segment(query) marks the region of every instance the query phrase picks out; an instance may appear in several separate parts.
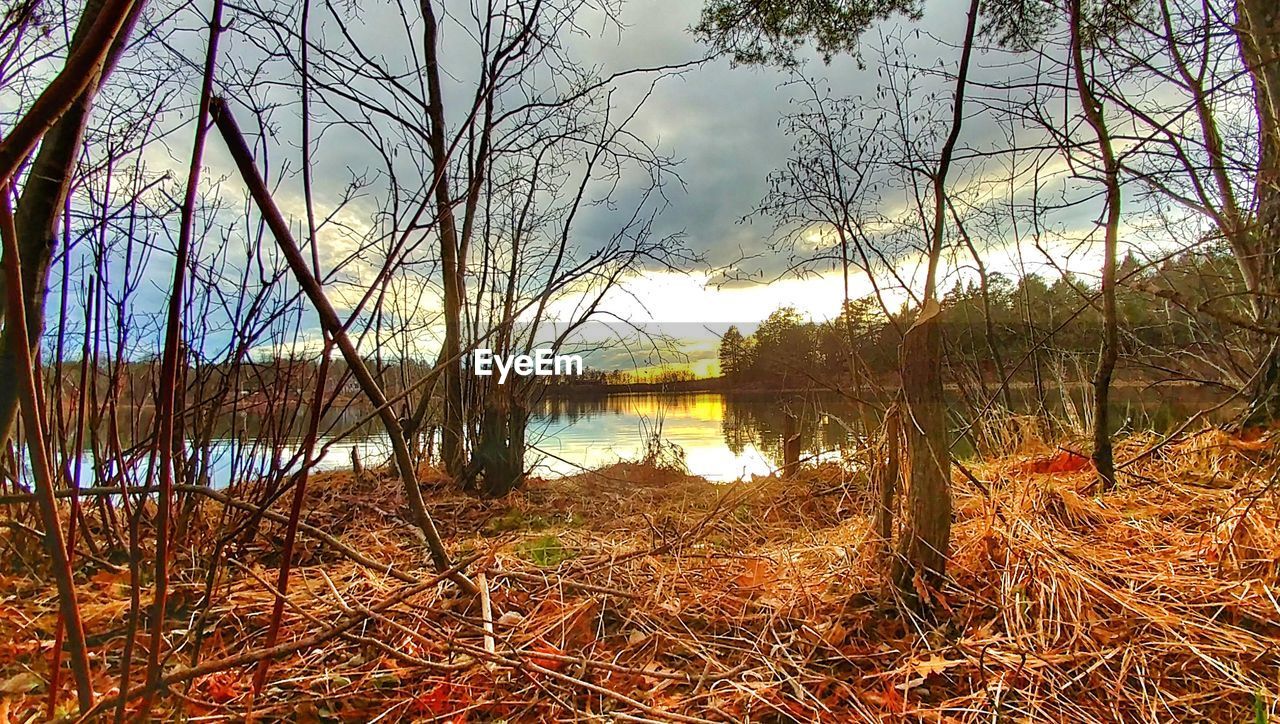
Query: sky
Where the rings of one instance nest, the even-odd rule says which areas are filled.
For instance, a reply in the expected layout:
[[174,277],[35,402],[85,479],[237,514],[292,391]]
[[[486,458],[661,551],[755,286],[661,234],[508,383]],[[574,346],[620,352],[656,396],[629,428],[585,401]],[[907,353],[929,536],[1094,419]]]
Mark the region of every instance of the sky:
[[[871,108],[885,79],[878,61],[882,53],[901,53],[922,67],[954,67],[965,5],[951,0],[931,0],[919,22],[891,18],[864,35],[864,58],[836,57],[828,64],[804,50],[799,71],[737,65],[717,57],[657,84],[630,126],[632,132],[679,162],[652,233],[659,237],[674,234],[704,261],[677,270],[653,269],[626,278],[601,306],[611,318],[684,338],[686,359],[675,361],[710,374],[716,336],[732,323],[748,331],[781,305],[791,305],[816,322],[836,315],[843,294],[841,276],[828,264],[800,278],[783,274],[788,260],[770,246],[783,236],[774,219],[753,213],[769,190],[768,175],[786,164],[796,141],[783,121],[810,92],[795,81],[802,75],[831,97],[862,97]],[[691,33],[702,4],[686,0],[625,0],[615,25],[588,11],[560,34],[570,55],[601,75],[632,68],[676,64],[705,58],[710,50]],[[256,75],[252,84],[219,88],[234,102],[246,96],[271,109],[261,125],[240,107],[241,124],[268,153],[277,201],[296,223],[303,218],[296,90],[276,82],[290,71],[261,60],[275,49],[232,32],[224,40],[223,67],[240,78]],[[1097,253],[1078,239],[1091,233],[1098,206],[1085,205],[1057,218],[1057,227],[1044,229],[1038,248],[1022,253],[996,238],[987,260],[990,269],[1008,274],[1065,268],[1096,277]],[[349,128],[333,126],[319,130],[315,150],[315,196],[321,217],[333,212],[353,178],[370,178],[379,166],[368,144]],[[410,50],[400,32],[397,3],[375,0],[359,4],[359,21],[340,29],[320,11],[311,32],[330,41],[347,31],[391,67]],[[441,34],[447,103],[463,108],[472,89],[474,55],[466,29],[472,22],[462,3],[448,2]],[[375,177],[366,190],[347,202],[321,237],[324,261],[338,260],[371,225],[386,192]],[[160,123],[175,132],[145,152],[149,170],[183,177],[189,149],[190,108],[169,113]],[[164,41],[178,59],[178,71],[191,75],[204,49],[204,21],[189,8],[166,18]],[[228,200],[232,211],[243,211],[243,190],[216,136],[206,152],[206,188]],[[591,205],[574,228],[575,243],[587,248],[608,237],[619,224],[618,208]],[[148,267],[137,292],[139,309],[161,309],[171,269],[162,253]],[[949,85],[934,75],[917,75],[919,115],[941,119],[949,109]],[[966,124],[961,150],[1001,143],[1003,130],[988,116],[976,111]],[[866,203],[881,215],[909,227],[915,214],[903,195],[884,190]],[[596,358],[598,366],[652,366],[656,353],[640,354],[628,343]],[[130,86],[142,86],[144,58],[127,58],[111,81],[118,97],[128,99]],[[1009,78],[1008,57],[978,55],[974,82]],[[355,270],[333,293],[340,309],[357,299],[368,274]],[[892,255],[897,274],[910,282],[922,276],[921,258],[910,250]],[[1011,187],[997,178],[981,188],[976,177],[962,180],[956,194],[1007,194]],[[629,107],[648,86],[639,80],[618,85],[617,106]],[[944,268],[944,286],[963,280],[972,270],[959,258]],[[852,297],[871,293],[872,281],[859,273],[851,281]],[[1070,174],[1061,164],[1039,178],[1049,188]],[[247,7],[290,13],[290,3],[256,0]],[[318,335],[311,319],[298,334],[302,344],[313,344]],[[626,202],[640,189],[626,178],[615,193]],[[893,305],[907,301],[905,291],[888,294]],[[424,332],[424,348],[434,344],[434,330]],[[1028,184],[1021,183],[1012,192],[1026,195]]]

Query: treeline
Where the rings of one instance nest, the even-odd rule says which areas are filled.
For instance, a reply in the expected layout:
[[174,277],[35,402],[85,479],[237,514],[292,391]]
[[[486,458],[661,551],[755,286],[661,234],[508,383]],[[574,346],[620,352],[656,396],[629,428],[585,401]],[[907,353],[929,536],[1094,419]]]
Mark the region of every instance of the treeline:
[[[941,301],[945,356],[953,380],[999,385],[1003,381],[1045,384],[1088,382],[1082,371],[1096,355],[1104,331],[1098,286],[1070,273],[1051,279],[1032,273],[1015,280],[997,272],[954,285]],[[1249,314],[1237,265],[1226,250],[1210,249],[1204,252],[1185,253],[1153,263],[1128,255],[1118,268],[1117,313],[1122,332],[1120,355],[1122,367],[1131,378],[1175,379],[1221,385],[1221,369],[1245,370],[1248,363],[1238,320]],[[735,326],[724,332],[719,349],[720,368],[726,380],[741,388],[799,388],[877,384],[895,386],[900,340],[919,310],[910,304],[888,311],[874,295],[848,301],[843,311],[832,320],[813,323],[789,305],[774,311],[753,333],[745,335]]]
[[698,378],[691,370],[683,368],[671,368],[624,370],[617,369],[607,370],[598,368],[586,367],[581,374],[552,376],[545,378],[546,385],[553,390],[607,388],[620,388],[642,386],[657,386],[678,385],[697,382]]

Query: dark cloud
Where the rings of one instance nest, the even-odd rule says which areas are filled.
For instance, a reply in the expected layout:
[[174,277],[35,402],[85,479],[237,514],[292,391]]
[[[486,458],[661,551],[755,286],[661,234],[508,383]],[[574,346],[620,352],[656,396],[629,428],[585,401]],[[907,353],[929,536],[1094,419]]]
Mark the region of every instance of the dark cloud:
[[[774,220],[751,215],[766,192],[768,174],[786,163],[794,142],[780,122],[806,91],[791,82],[796,76],[779,68],[734,66],[726,59],[714,59],[658,83],[630,129],[665,154],[681,161],[676,170],[680,182],[666,186],[666,205],[653,228],[656,235],[681,234],[687,247],[704,253],[713,269],[745,257],[747,281],[731,275],[710,275],[712,286],[739,291],[772,279],[786,260],[769,252],[767,243],[776,233]],[[584,15],[577,30],[562,33],[566,54],[601,76],[628,69],[686,62],[706,57],[708,50],[690,31],[702,4],[694,0],[630,0],[623,3],[619,26]],[[947,114],[949,94],[943,71],[952,67],[959,53],[949,45],[963,27],[960,4],[931,2],[921,23],[887,20],[865,35],[864,68],[855,58],[837,57],[828,65],[809,52],[801,69],[827,94],[872,98],[880,81],[879,51],[900,51],[919,66],[940,66],[938,74],[915,77],[921,91],[937,93],[938,103],[921,102],[924,114]],[[223,74],[241,79],[221,92],[270,108],[265,125],[278,198],[287,211],[301,218],[300,127],[296,67],[279,57],[280,48],[260,38],[252,43],[232,30],[225,39]],[[319,98],[336,94],[319,88],[314,107],[318,117],[315,129],[316,196],[323,211],[341,198],[354,176],[369,184],[352,206],[352,217],[370,219],[390,199],[390,180],[383,175],[384,161],[358,131],[340,123]],[[420,20],[403,21],[400,2],[362,2],[354,18],[342,26],[368,54],[393,72],[406,72],[415,56]],[[475,81],[475,43],[470,34],[473,21],[463,2],[447,17],[442,34],[446,100],[455,113],[470,106]],[[644,179],[628,178],[616,192],[617,205],[586,207],[575,225],[574,244],[586,252],[616,234],[644,189]],[[390,131],[391,122],[374,119],[395,158],[399,184],[409,197],[420,197],[427,173],[419,166],[425,154],[409,146],[421,141]],[[189,6],[180,12],[183,30],[169,41],[190,60],[203,54],[204,28]],[[328,4],[314,5],[312,37],[334,48],[346,43]],[[978,115],[966,125],[963,143],[978,146],[998,141],[1002,133],[990,117]],[[631,107],[648,89],[648,79],[637,77],[621,82],[614,99],[621,107]],[[274,12],[297,21],[294,0],[249,0],[258,12]],[[231,174],[231,165],[219,143],[212,143],[208,157],[212,179]],[[980,57],[974,78],[988,81],[1008,77],[1008,68]],[[180,132],[169,156],[180,177],[189,134]],[[393,92],[364,80],[360,90],[387,101]],[[258,120],[242,108],[241,125],[254,136],[261,130]],[[177,112],[166,123],[190,123]],[[117,74],[112,83],[130,83],[128,74]],[[234,179],[223,192],[239,193]],[[351,106],[335,100],[353,118]],[[431,284],[432,270],[420,271]]]

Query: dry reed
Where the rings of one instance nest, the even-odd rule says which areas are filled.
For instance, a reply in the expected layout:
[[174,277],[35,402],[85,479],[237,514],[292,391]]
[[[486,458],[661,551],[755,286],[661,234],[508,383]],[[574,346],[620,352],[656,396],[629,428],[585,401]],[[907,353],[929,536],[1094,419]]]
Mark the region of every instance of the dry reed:
[[[1080,721],[1267,720],[1276,716],[1280,684],[1280,505],[1275,448],[1269,438],[1248,441],[1210,428],[1140,458],[1123,470],[1121,490],[1101,498],[1089,495],[1090,470],[1058,470],[1050,454],[1007,457],[968,468],[991,490],[989,499],[958,473],[950,584],[938,597],[939,621],[930,624],[900,613],[882,575],[870,527],[871,496],[864,473],[827,463],[788,479],[768,478],[719,486],[678,473],[625,464],[555,481],[536,481],[504,501],[464,498],[426,475],[426,498],[453,551],[485,574],[493,616],[441,584],[377,612],[374,608],[412,585],[350,560],[312,536],[301,536],[279,642],[301,641],[346,616],[363,616],[361,624],[320,645],[303,648],[274,663],[269,684],[252,706],[257,718],[307,721],[438,720],[818,721],[1027,719]],[[307,496],[305,520],[374,560],[426,580],[431,568],[391,479],[336,473],[318,477]],[[0,609],[1,714],[17,722],[39,717],[57,601],[43,574],[12,560]],[[202,661],[244,654],[262,645],[274,595],[271,588],[283,527],[267,520],[252,541],[229,552],[232,563],[215,589]],[[85,560],[77,574],[100,694],[110,697],[128,609],[128,573]],[[161,694],[155,709],[167,715],[179,708],[202,721],[245,717],[251,666],[206,675]],[[203,587],[199,550],[175,555],[167,672],[187,664],[192,624]],[[1117,459],[1128,460],[1155,440],[1135,437],[1119,446]],[[201,519],[211,532],[220,507],[210,500]]]

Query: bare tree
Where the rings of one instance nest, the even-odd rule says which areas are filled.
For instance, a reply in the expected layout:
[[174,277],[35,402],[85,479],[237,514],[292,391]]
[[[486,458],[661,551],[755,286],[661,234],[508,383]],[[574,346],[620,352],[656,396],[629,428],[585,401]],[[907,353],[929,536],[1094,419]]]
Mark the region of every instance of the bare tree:
[[[30,337],[24,341],[17,339],[12,325],[6,325],[0,336],[0,374],[11,379],[19,374],[14,347],[24,343],[34,353],[44,329],[46,290],[56,231],[71,181],[73,168],[95,95],[125,46],[145,3],[123,0],[87,2],[67,51],[68,61],[62,72],[53,80],[0,145],[0,178],[12,179],[24,157],[40,142],[26,175],[27,180],[18,199],[14,217],[25,293],[23,303]],[[9,441],[17,411],[17,392],[13,386],[0,387],[0,445]]]
[[1116,484],[1110,428],[1110,389],[1118,351],[1118,325],[1116,317],[1116,262],[1121,206],[1119,166],[1101,106],[1091,87],[1090,70],[1085,61],[1086,32],[1079,0],[1068,0],[1068,15],[1071,40],[1072,68],[1077,95],[1087,121],[1095,133],[1102,163],[1106,193],[1104,231],[1105,235],[1101,284],[1104,334],[1093,382],[1094,394],[1093,457],[1101,492],[1108,492]]
[[[906,515],[893,564],[892,579],[911,604],[928,607],[926,587],[940,586],[945,576],[951,521],[950,474],[951,458],[942,380],[942,337],[939,312],[938,276],[946,239],[948,175],[964,118],[964,100],[971,56],[977,32],[979,3],[970,4],[945,141],[934,163],[927,170],[915,165],[912,176],[921,174],[929,181],[932,213],[922,212],[926,273],[915,323],[904,334],[900,354],[900,365],[908,476]],[[872,21],[895,14],[918,12],[915,3],[883,3],[825,8],[790,7],[740,0],[715,0],[706,4],[698,31],[717,46],[744,61],[794,60],[794,40],[813,38],[821,52],[857,51],[859,35]]]

